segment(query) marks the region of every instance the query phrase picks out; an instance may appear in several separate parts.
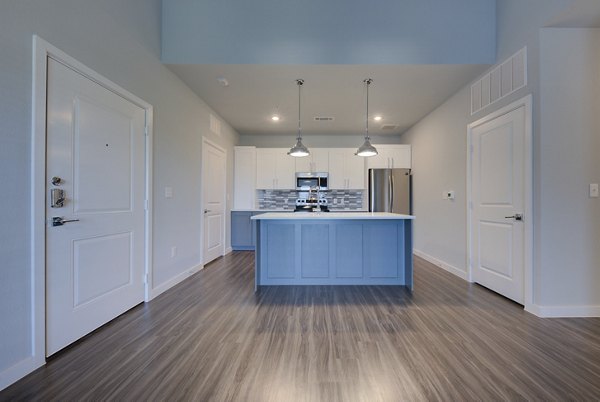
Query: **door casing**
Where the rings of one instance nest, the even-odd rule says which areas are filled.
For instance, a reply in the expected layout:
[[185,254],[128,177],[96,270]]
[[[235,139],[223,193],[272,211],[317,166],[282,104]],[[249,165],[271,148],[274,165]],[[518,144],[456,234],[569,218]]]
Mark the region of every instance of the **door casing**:
[[34,34],[33,39],[33,74],[32,97],[32,142],[31,233],[31,278],[32,327],[31,366],[23,375],[45,364],[45,340],[46,305],[45,301],[46,247],[46,123],[47,59],[51,58],[64,64],[91,80],[133,103],[145,110],[145,242],[145,301],[151,300],[152,268],[152,152],[153,106],[122,88]]
[[473,132],[475,128],[521,107],[525,107],[525,146],[524,155],[525,159],[524,180],[524,223],[524,306],[526,311],[531,311],[534,305],[533,276],[533,153],[532,130],[532,95],[530,94],[472,123],[467,126],[467,207],[467,280],[473,283],[472,274],[473,269],[472,264],[472,232],[471,228],[472,220],[472,165],[473,147],[472,142]]

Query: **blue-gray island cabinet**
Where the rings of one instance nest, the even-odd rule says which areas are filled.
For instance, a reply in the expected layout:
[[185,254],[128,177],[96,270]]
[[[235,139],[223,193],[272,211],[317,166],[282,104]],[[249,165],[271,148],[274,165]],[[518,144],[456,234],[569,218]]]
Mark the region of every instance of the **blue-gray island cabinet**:
[[412,222],[414,216],[389,213],[309,213],[292,213],[269,213],[253,216],[251,220],[256,220],[256,241],[255,286],[270,285],[403,285],[413,289]]

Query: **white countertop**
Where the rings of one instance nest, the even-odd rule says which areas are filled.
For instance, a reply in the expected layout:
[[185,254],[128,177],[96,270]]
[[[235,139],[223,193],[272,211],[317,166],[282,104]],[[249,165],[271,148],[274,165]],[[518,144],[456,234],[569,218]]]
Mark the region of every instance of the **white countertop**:
[[267,213],[256,215],[251,218],[253,220],[308,220],[313,219],[336,220],[396,220],[415,219],[415,216],[409,215],[397,214],[385,212],[290,212],[286,213]]
[[232,209],[231,212],[266,212],[264,213],[271,212],[293,212],[293,208],[289,208],[291,209]]

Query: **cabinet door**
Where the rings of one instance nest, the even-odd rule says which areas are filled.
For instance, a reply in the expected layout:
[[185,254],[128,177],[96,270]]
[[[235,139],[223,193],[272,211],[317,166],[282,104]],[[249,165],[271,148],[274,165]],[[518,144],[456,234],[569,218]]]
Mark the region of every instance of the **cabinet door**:
[[277,149],[259,149],[256,150],[256,189],[272,189],[275,187],[276,175],[276,169]]
[[347,188],[352,189],[365,189],[365,158],[363,157],[354,155],[353,149],[349,151],[346,155],[345,160],[345,167],[347,182]]
[[310,155],[306,157],[295,158],[296,172],[328,172],[329,149],[321,148],[314,148],[310,150]]
[[378,151],[378,155],[365,158],[367,159],[366,164],[367,162],[367,169],[380,168],[391,168],[390,154],[389,149],[383,147],[379,145],[375,145]]
[[311,150],[312,164],[310,171],[315,172],[329,172],[329,149],[315,149]]
[[[311,172],[312,163],[312,159],[310,155],[306,157],[298,157],[294,158],[295,160],[295,171],[298,172]],[[313,151],[311,149],[311,155]]]
[[389,150],[391,151],[391,156],[390,154],[392,164],[391,168],[406,168],[411,169],[411,145],[403,145]]
[[231,214],[231,244],[233,249],[246,249],[253,246],[253,239],[252,222],[250,218],[252,214],[251,212],[243,212],[233,211]]
[[276,152],[275,162],[276,166],[276,174],[275,189],[290,190],[295,188],[295,176],[296,158],[286,154],[289,149],[277,149]]
[[234,208],[239,209],[252,209],[255,205],[256,173],[256,147],[234,147]]
[[329,189],[346,189],[345,161],[345,149],[329,149]]
[[376,168],[411,168],[411,145],[390,145],[386,144],[384,145],[375,145],[378,151],[378,155],[367,158],[367,169]]

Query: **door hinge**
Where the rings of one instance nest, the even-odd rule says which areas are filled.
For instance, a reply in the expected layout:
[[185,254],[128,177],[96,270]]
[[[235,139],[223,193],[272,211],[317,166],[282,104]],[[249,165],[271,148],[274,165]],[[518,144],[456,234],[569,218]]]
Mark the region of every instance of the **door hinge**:
[[149,208],[149,200],[147,199],[145,199],[144,204],[144,209],[147,211]]
[[148,136],[148,126],[145,126],[144,129],[144,136],[148,137],[146,136]]
[[144,273],[143,282],[144,284],[148,284],[149,282],[149,277],[147,273],[145,275]]

